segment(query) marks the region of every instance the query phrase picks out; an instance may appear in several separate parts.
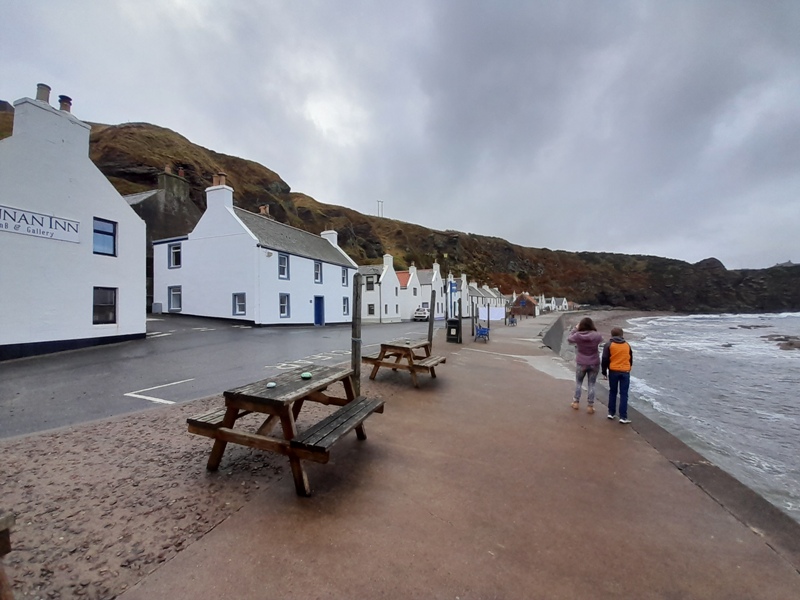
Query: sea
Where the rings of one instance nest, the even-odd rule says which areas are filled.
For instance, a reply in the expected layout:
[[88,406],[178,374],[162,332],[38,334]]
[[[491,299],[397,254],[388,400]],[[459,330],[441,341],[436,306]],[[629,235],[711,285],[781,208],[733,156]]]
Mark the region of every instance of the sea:
[[800,313],[778,314],[732,314],[645,317],[631,319],[624,335],[634,350],[634,363],[631,375],[630,405],[680,439],[710,461],[761,495],[800,523],[800,349],[780,349],[781,341],[800,339]]

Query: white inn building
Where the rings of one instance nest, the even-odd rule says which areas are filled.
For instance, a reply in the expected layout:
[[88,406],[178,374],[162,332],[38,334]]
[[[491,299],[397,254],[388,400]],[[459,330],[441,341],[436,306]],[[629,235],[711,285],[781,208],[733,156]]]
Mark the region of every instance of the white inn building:
[[0,141],[0,344],[0,360],[146,337],[145,285],[145,225],[89,158],[90,126],[71,115],[71,98],[60,96],[60,110],[49,105],[50,87],[39,83],[36,99],[25,98],[15,101],[13,136]]

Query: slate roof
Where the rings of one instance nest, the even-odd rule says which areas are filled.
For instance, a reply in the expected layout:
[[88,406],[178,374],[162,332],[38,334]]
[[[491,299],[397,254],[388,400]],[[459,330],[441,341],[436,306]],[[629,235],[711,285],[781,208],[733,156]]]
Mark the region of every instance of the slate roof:
[[353,268],[344,253],[335,247],[324,238],[237,207],[233,207],[235,214],[257,238],[260,246],[280,252],[342,266]]
[[358,267],[358,272],[362,275],[375,275],[380,276],[383,271],[383,265],[365,265]]
[[418,268],[417,272],[417,276],[420,284],[423,285],[431,285],[434,273],[433,269],[419,270]]
[[143,192],[122,196],[130,206],[132,206],[144,201],[155,195],[159,194],[161,191],[163,194],[163,190],[158,189],[154,190],[150,190]]

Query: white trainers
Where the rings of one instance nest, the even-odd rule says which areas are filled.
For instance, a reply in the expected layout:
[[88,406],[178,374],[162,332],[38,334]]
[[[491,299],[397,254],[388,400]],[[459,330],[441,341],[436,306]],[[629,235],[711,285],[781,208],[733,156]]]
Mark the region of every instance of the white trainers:
[[608,414],[607,417],[609,420],[613,420],[617,417],[616,416],[612,414]]
[[621,424],[630,424],[631,422],[631,420],[626,418],[624,419],[620,419],[619,422]]

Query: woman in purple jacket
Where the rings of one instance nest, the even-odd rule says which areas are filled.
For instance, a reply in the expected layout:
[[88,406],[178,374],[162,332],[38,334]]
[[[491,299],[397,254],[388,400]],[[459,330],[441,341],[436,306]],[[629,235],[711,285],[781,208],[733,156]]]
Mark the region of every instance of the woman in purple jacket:
[[598,333],[591,318],[585,316],[576,327],[573,327],[567,339],[569,343],[576,346],[576,386],[571,406],[578,411],[581,394],[583,379],[587,375],[588,401],[587,413],[594,414],[595,388],[596,380],[600,371],[600,363],[599,346],[603,340],[602,336]]

